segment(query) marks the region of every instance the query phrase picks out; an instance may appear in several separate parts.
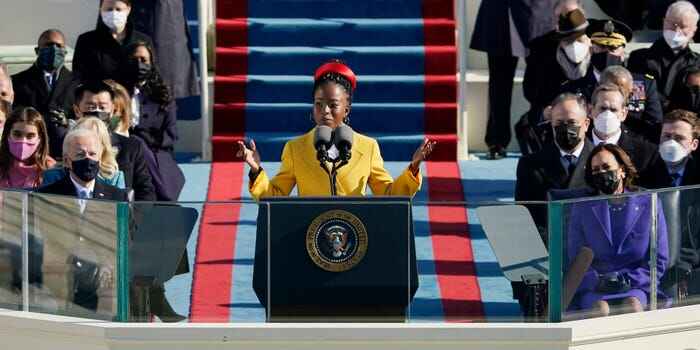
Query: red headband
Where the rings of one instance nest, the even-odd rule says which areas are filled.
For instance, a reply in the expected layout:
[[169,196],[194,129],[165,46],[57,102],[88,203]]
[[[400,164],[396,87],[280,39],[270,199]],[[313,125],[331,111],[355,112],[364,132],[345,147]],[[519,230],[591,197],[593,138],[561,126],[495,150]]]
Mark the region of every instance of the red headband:
[[342,63],[336,62],[329,62],[322,65],[315,71],[314,78],[316,81],[320,78],[325,74],[332,72],[339,74],[348,79],[351,84],[353,91],[356,87],[356,76],[354,72],[346,65]]

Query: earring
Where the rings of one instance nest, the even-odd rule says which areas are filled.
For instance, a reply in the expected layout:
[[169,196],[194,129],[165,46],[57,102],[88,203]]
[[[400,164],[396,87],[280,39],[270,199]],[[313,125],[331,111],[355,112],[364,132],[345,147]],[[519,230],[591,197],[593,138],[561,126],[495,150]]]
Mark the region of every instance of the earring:
[[349,126],[350,117],[348,116],[344,118],[343,122],[344,124],[348,124]]

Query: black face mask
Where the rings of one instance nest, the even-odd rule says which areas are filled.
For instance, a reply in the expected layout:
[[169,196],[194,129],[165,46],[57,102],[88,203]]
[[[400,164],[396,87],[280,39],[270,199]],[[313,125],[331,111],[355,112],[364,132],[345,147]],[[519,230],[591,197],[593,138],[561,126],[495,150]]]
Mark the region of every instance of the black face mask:
[[101,120],[107,124],[108,126],[109,124],[111,119],[111,115],[109,112],[96,110],[91,110],[93,111],[87,111],[82,113],[83,117],[87,118],[88,117],[95,117]]
[[572,150],[580,143],[581,139],[579,135],[580,130],[581,126],[570,124],[561,124],[554,127],[555,139],[557,143],[563,150],[568,151]]
[[617,171],[606,171],[601,173],[593,174],[592,177],[593,187],[603,194],[610,195],[614,193],[617,189],[621,180],[617,175]]
[[145,63],[137,60],[133,60],[129,62],[129,74],[131,78],[135,82],[139,82],[144,81],[149,78],[152,68],[151,64]]
[[71,163],[72,171],[77,177],[83,181],[87,182],[91,181],[95,179],[99,171],[99,162],[88,158],[84,158],[79,160],[73,160]]
[[55,45],[38,49],[38,54],[37,63],[38,67],[45,71],[51,72],[56,70],[63,66],[66,54],[66,50]]
[[696,86],[691,86],[689,87],[685,87],[678,92],[674,98],[674,105],[678,108],[683,109],[697,113],[700,112],[700,87]]
[[607,52],[596,53],[591,55],[591,63],[594,67],[594,68],[600,72],[604,71],[608,67],[618,65],[623,65],[624,61],[621,57],[613,55]]

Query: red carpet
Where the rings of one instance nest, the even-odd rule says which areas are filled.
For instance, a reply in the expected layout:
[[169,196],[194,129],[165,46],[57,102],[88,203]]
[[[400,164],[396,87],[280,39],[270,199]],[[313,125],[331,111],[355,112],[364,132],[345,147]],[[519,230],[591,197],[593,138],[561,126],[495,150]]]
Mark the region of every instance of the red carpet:
[[462,202],[464,198],[459,169],[457,162],[427,162],[426,176],[428,183],[430,203],[428,209],[436,273],[440,289],[445,320],[451,322],[466,321],[483,318],[484,314],[480,291],[477,279],[470,237],[468,230],[467,210],[464,205],[457,203],[452,204],[448,203],[441,204],[437,202]]
[[[240,211],[240,204],[208,204],[204,206],[200,225],[196,256],[194,266],[190,308],[190,322],[228,322],[230,315],[229,305],[232,282],[232,272],[235,241]],[[243,178],[244,167],[243,163],[212,163],[207,201],[227,201],[240,198]]]

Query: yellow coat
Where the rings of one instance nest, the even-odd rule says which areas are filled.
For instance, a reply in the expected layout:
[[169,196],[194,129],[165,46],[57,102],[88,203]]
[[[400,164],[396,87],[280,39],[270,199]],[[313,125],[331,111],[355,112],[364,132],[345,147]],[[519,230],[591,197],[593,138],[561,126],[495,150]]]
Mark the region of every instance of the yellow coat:
[[[315,128],[306,134],[287,142],[284,147],[281,159],[282,163],[279,173],[270,180],[266,173],[263,169],[249,186],[250,193],[256,200],[262,197],[281,196],[288,196],[296,184],[299,196],[330,196],[331,192],[327,173],[320,167],[313,144],[313,135]],[[391,176],[384,168],[378,144],[374,139],[354,132],[353,140],[352,155],[348,164],[338,170],[337,181],[337,194],[341,196],[365,196],[365,190],[368,184],[374,195],[396,195],[413,196],[420,189],[422,178],[420,172],[415,176],[408,168],[394,181]]]

